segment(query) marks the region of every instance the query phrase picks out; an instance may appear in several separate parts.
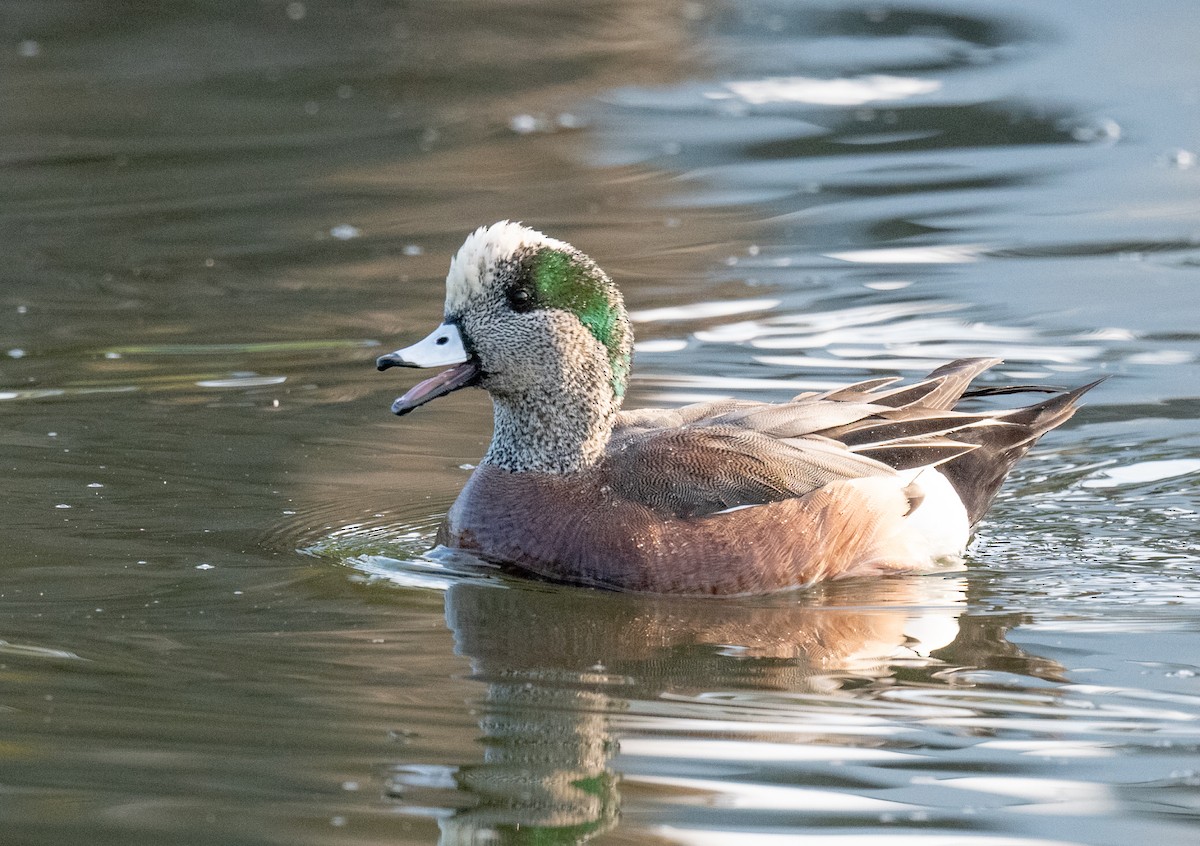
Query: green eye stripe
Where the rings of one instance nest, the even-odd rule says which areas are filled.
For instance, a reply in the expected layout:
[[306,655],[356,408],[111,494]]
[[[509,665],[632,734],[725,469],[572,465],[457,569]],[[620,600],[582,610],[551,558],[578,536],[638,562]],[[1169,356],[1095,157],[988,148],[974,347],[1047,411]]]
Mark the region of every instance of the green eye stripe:
[[576,257],[562,251],[546,248],[535,254],[532,262],[533,276],[539,301],[544,307],[555,308],[573,313],[598,341],[607,348],[614,373],[614,390],[618,396],[623,394],[629,366],[626,354],[622,352],[622,339],[618,330],[618,308],[611,295],[611,284],[598,269],[588,263],[580,263]]
[[605,280],[590,269],[574,262],[571,256],[559,251],[546,249],[537,253],[534,264],[534,278],[540,301],[544,306],[561,309],[575,314],[599,341],[611,350],[615,340],[613,336],[617,320],[616,310],[610,299]]

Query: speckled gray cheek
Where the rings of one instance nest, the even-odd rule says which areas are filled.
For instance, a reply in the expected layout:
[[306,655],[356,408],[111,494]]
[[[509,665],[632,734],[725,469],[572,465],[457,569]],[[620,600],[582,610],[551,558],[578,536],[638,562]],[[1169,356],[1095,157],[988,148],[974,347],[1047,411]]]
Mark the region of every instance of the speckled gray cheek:
[[495,422],[493,441],[483,461],[512,470],[536,470],[559,473],[575,471],[599,459],[607,443],[619,404],[609,388],[611,372],[602,348],[578,322],[564,313],[554,311],[511,316],[488,326],[483,361],[500,359],[500,364],[483,383],[493,397]]

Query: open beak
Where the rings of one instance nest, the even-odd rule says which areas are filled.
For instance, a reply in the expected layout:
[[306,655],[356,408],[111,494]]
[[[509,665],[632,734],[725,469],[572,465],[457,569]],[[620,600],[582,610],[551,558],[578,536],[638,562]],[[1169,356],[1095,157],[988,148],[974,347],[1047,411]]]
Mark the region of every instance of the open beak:
[[413,345],[379,357],[376,364],[380,371],[396,366],[428,368],[452,365],[449,369],[419,383],[394,402],[390,410],[397,415],[402,415],[436,398],[477,383],[481,373],[478,360],[467,352],[459,328],[451,323],[443,323],[427,337]]

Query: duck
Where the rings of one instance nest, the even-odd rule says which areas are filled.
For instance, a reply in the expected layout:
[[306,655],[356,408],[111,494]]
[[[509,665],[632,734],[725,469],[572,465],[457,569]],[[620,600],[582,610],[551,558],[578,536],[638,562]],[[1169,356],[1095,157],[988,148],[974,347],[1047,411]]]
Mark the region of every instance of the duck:
[[[1073,416],[1080,397],[1099,382],[1071,389],[1024,385],[970,388],[975,377],[1002,362],[999,358],[964,358],[944,364],[912,384],[890,375],[772,403],[733,398],[669,408],[622,409],[632,367],[633,331],[620,291],[609,276],[580,249],[507,219],[472,231],[450,262],[442,323],[422,340],[377,358],[376,368],[444,368],[395,399],[390,411],[401,416],[449,393],[472,386],[486,390],[493,404],[494,430],[490,444],[447,514],[436,541],[525,576],[606,590],[661,594],[736,596],[795,590],[826,580],[931,571],[960,565],[974,528],[987,511],[1010,470],[1038,439]],[[962,410],[964,399],[1028,391],[1052,394],[1029,405],[993,411]]]

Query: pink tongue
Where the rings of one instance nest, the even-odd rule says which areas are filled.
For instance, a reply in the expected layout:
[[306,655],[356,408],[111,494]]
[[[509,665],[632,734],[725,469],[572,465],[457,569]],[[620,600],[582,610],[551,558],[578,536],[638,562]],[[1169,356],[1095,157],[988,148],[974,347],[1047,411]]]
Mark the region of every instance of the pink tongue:
[[394,402],[391,409],[396,415],[402,415],[431,400],[466,386],[477,376],[479,371],[478,365],[473,359],[455,366],[419,383]]

